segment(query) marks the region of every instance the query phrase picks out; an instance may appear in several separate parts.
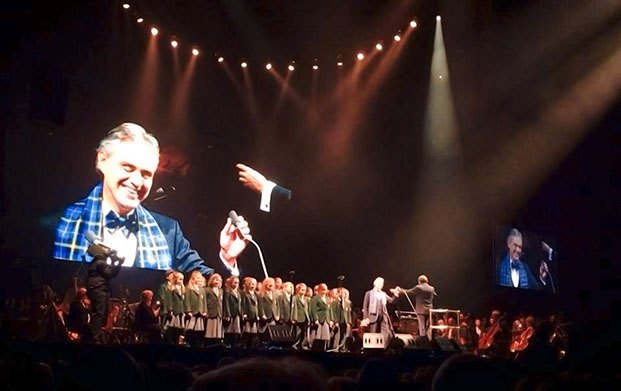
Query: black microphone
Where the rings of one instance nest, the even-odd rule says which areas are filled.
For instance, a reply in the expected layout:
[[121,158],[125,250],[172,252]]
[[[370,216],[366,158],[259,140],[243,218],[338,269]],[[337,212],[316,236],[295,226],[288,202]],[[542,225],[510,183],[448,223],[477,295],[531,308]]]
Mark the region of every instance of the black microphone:
[[100,238],[90,230],[86,232],[85,237],[90,244],[88,251],[91,256],[108,257],[116,254],[116,250],[104,245]]

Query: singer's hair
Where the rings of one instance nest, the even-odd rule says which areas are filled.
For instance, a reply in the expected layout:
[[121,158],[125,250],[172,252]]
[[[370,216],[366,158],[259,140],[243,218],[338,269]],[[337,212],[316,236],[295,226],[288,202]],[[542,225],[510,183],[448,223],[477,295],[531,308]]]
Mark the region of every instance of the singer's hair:
[[141,300],[142,302],[146,302],[150,299],[152,299],[154,294],[153,293],[151,290],[144,290],[141,294]]
[[[109,154],[111,150],[122,142],[135,141],[143,141],[153,147],[155,153],[159,158],[159,144],[156,138],[142,127],[136,124],[127,122],[129,123],[124,123],[109,131],[107,135],[101,140],[97,149],[97,153],[102,152]],[[100,172],[98,165],[98,158],[96,161],[96,170],[99,174]]]
[[209,287],[213,287],[215,284],[215,282],[216,278],[220,278],[221,281],[222,279],[220,275],[221,274],[215,273],[211,275],[207,283],[208,288]]
[[428,283],[428,279],[427,276],[423,275],[420,275],[418,278],[418,282],[419,284]]
[[522,236],[521,232],[517,229],[516,228],[512,228],[509,233],[507,238],[507,242],[508,244],[511,240],[511,238],[516,238],[520,240],[522,240]]

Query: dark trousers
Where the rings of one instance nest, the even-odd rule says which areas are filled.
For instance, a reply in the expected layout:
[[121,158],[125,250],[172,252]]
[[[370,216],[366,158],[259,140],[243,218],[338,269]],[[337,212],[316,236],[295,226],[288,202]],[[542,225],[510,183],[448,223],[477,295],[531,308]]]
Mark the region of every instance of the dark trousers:
[[105,325],[108,313],[108,308],[110,296],[110,290],[103,288],[88,289],[88,296],[91,302],[91,319],[90,326],[92,335],[95,336],[100,332],[101,328]]
[[305,322],[293,324],[294,343],[293,347],[296,348],[302,348],[303,343],[306,336],[306,334],[308,327],[308,322],[305,321]]
[[421,314],[417,313],[418,324],[419,328],[419,336],[427,336],[428,323],[429,317],[427,314]]

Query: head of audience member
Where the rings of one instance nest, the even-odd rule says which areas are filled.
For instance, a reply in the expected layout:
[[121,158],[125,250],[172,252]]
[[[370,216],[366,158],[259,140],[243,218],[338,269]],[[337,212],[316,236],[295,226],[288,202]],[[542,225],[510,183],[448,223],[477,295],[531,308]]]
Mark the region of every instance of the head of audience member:
[[208,287],[215,288],[221,288],[222,286],[222,278],[219,273],[215,273],[211,275],[207,283]]
[[518,229],[511,229],[507,238],[507,244],[509,257],[511,262],[514,262],[519,260],[522,253],[523,239],[522,235]]
[[309,286],[307,286],[305,290],[305,297],[310,299],[311,298],[312,298],[314,294],[313,289]]
[[262,283],[262,288],[264,292],[274,292],[275,288],[275,282],[274,278],[268,277],[264,279]]
[[229,291],[233,291],[238,289],[239,285],[239,277],[235,276],[231,276],[227,278],[225,282],[225,288]]
[[152,301],[153,297],[153,292],[150,290],[144,290],[141,294],[141,303],[145,304],[147,306],[151,306]]
[[326,385],[324,377],[318,368],[295,358],[288,358],[281,360],[271,360],[263,358],[253,358],[243,360],[212,371],[199,377],[191,387],[189,391],[217,390],[240,391],[278,390],[283,389],[301,391],[320,391],[325,390]]
[[275,285],[274,290],[279,291],[282,289],[283,282],[281,277],[275,277],[274,280]]
[[458,389],[469,390],[473,389],[482,390],[510,390],[512,387],[506,374],[492,362],[486,359],[477,356],[461,354],[455,354],[444,361],[435,373],[432,384],[432,390],[436,391],[453,390]]
[[374,280],[373,285],[374,289],[378,291],[381,291],[383,288],[384,284],[384,280],[382,277],[378,277]]
[[306,292],[307,288],[306,284],[302,283],[298,283],[295,288],[296,295],[300,296],[304,296]]
[[145,131],[141,126],[131,123],[124,123],[110,131],[106,137],[100,141],[97,151],[96,170],[102,177],[103,188],[102,197],[105,203],[119,215],[124,216],[136,209],[140,203],[146,199],[150,192],[155,174],[159,163],[159,145],[155,137]]
[[398,385],[399,379],[398,373],[393,364],[385,359],[376,357],[372,357],[363,366],[358,375],[358,380],[359,390],[371,390],[384,389],[386,390],[394,388]]
[[294,294],[293,293],[294,288],[293,283],[287,281],[282,284],[282,288],[283,292],[284,292],[290,296]]
[[257,285],[257,282],[255,278],[251,277],[245,277],[243,281],[243,287],[245,292],[248,293],[254,293]]
[[420,275],[418,278],[418,284],[426,284],[428,283],[428,279],[426,275]]

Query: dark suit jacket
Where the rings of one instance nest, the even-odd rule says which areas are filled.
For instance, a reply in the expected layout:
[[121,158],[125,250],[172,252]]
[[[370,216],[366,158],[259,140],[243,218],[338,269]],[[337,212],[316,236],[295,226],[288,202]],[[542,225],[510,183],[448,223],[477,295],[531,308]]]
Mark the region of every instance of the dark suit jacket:
[[293,298],[291,319],[296,322],[300,323],[309,321],[310,317],[308,308],[308,304],[305,298],[298,295],[294,295]]
[[242,306],[242,315],[246,315],[248,321],[254,321],[258,320],[258,297],[256,294],[252,295],[249,293],[241,292],[241,296],[242,300],[241,304]]
[[241,303],[242,297],[242,293],[239,289],[236,296],[231,292],[225,291],[223,298],[223,317],[231,318],[240,317],[242,316],[242,310]]
[[223,313],[223,288],[218,288],[218,294],[215,293],[214,288],[210,287],[206,287],[205,290],[206,307],[207,313],[207,318],[221,318]]
[[138,306],[136,310],[135,317],[135,322],[134,327],[136,331],[146,331],[157,324],[158,322],[157,318],[154,313],[153,309],[149,306],[142,302]]
[[289,322],[291,319],[292,297],[288,299],[286,293],[282,292],[276,299],[277,305],[277,310],[280,321],[285,322]]
[[[525,289],[535,289],[539,286],[535,278],[531,272],[527,264],[520,260],[517,260],[516,266],[519,273],[519,279],[518,288]],[[508,252],[507,254],[500,262],[498,266],[497,277],[497,284],[504,286],[513,287],[511,276],[511,263]]]
[[326,299],[325,303],[318,294],[312,297],[310,304],[310,316],[312,322],[318,321],[321,323],[331,320],[329,316],[329,312],[327,300],[328,300],[326,296],[325,301]]
[[273,318],[277,315],[276,298],[277,295],[276,292],[272,292],[272,300],[268,296],[266,292],[259,296],[259,317],[265,316],[269,320]]
[[418,314],[427,315],[429,314],[429,309],[433,309],[433,299],[437,294],[434,287],[426,283],[416,285],[414,288],[405,290],[405,294],[412,295],[415,297],[415,309]]

